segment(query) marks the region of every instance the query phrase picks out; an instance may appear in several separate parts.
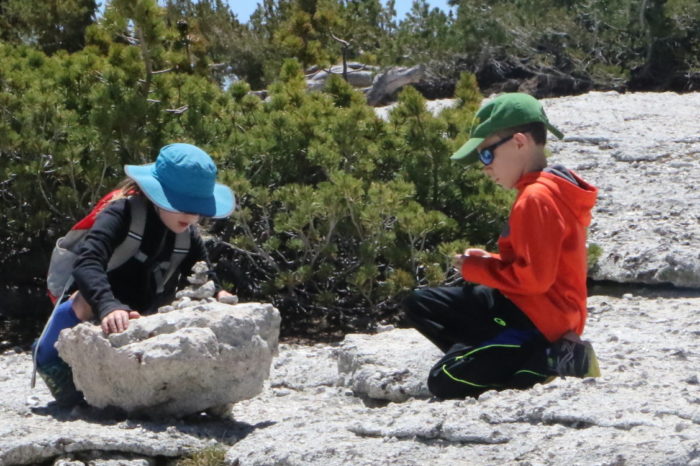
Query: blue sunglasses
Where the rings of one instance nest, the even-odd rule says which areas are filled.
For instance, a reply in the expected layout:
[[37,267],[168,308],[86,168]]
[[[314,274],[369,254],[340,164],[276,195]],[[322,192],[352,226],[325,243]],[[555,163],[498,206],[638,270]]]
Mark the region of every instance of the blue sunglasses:
[[479,160],[486,166],[490,165],[494,160],[495,157],[494,152],[496,148],[512,139],[514,135],[511,135],[483,149],[478,151]]

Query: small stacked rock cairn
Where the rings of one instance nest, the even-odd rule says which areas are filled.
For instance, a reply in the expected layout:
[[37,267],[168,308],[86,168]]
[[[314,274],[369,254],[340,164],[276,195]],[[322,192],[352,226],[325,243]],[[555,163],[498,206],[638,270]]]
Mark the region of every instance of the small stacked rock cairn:
[[227,297],[228,303],[215,300],[215,284],[208,279],[206,262],[198,262],[193,268],[193,274],[188,279],[191,285],[178,293],[172,305],[162,307],[157,314],[131,320],[128,329],[121,333],[105,335],[99,326],[87,322],[62,332],[56,345],[60,355],[73,369],[74,381],[90,405],[100,408],[112,406],[136,415],[180,417],[205,411],[221,413],[233,403],[256,396],[262,391],[264,380],[268,378],[272,359],[277,352],[281,315],[271,304],[255,303],[238,304],[235,296]]
[[[209,279],[209,267],[205,261],[200,261],[195,263],[192,269],[192,273],[187,278],[190,285],[184,289],[176,292],[176,299],[172,304],[159,308],[159,312],[168,312],[193,305],[193,301],[216,302],[215,293],[215,285],[213,281]],[[218,302],[233,305],[238,303],[238,297],[234,295],[222,297]]]

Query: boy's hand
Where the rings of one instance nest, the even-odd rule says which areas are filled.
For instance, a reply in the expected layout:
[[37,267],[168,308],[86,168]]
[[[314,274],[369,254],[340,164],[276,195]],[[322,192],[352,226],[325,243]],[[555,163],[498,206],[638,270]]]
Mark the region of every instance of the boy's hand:
[[225,304],[237,304],[238,302],[238,297],[224,290],[222,290],[217,293],[216,297],[217,301],[221,302]]
[[101,322],[102,331],[107,335],[114,333],[120,333],[126,330],[129,324],[129,320],[139,318],[140,314],[136,311],[119,310],[115,310],[104,317]]
[[480,249],[472,248],[470,248],[465,250],[464,255],[467,256],[478,257],[482,257],[486,258],[491,257],[491,254],[484,250]]
[[463,262],[466,257],[482,257],[486,258],[491,257],[491,254],[484,250],[480,249],[473,248],[465,249],[464,254],[458,254],[454,256],[453,261],[455,267],[461,270]]

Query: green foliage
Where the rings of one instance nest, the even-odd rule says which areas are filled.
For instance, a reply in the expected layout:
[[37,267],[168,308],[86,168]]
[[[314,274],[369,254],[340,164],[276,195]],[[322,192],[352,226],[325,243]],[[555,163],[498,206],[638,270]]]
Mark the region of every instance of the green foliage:
[[225,464],[226,449],[219,445],[208,447],[191,454],[187,457],[179,460],[176,463],[177,466],[220,466]]
[[456,33],[458,29],[454,27],[453,19],[437,8],[430,8],[426,0],[415,0],[405,19],[400,22],[395,33],[395,37],[387,42],[381,53],[385,60],[393,63],[410,65],[417,63],[425,63],[430,62],[437,66],[437,62],[448,60],[450,55],[454,53],[457,37]]
[[[424,99],[411,87],[403,91],[388,123],[378,119],[363,97],[337,76],[330,80],[326,93],[305,93],[299,64],[289,61],[282,68],[280,81],[273,85],[267,102],[252,107],[239,100],[230,108],[237,122],[231,153],[248,152],[239,172],[226,175],[238,193],[241,207],[235,214],[229,242],[234,253],[231,258],[249,281],[239,283],[241,294],[252,293],[258,299],[271,298],[285,312],[285,333],[333,336],[339,331],[367,329],[382,318],[396,318],[396,308],[403,293],[417,286],[442,284],[451,270],[451,254],[470,243],[472,233],[481,245],[494,240],[499,231],[491,226],[504,218],[511,197],[494,194],[493,187],[473,167],[460,167],[448,161],[455,142],[445,136],[467,131],[481,98],[472,75],[465,75],[458,86],[462,104],[437,118],[426,111]],[[231,91],[240,97],[242,88]]]
[[[394,320],[402,294],[416,286],[441,284],[455,279],[450,256],[469,245],[493,249],[513,196],[490,182],[476,168],[449,161],[449,156],[465,141],[482,98],[474,75],[457,69],[477,69],[508,56],[534,72],[565,73],[612,86],[652,79],[676,80],[680,72],[692,77],[700,68],[700,8],[695,0],[586,0],[579,2],[564,0],[454,0],[455,15],[429,8],[424,0],[416,1],[406,19],[396,24],[394,1],[362,0],[262,0],[248,25],[241,25],[222,0],[168,0],[163,8],[154,0],[114,0],[106,5],[104,17],[90,25],[94,4],[91,0],[59,0],[43,12],[15,0],[0,0],[0,206],[6,217],[0,228],[0,259],[3,282],[40,283],[53,241],[123,176],[123,164],[151,162],[160,146],[175,141],[195,142],[215,158],[222,180],[235,190],[240,204],[232,220],[214,223],[212,229],[228,248],[217,253],[224,280],[236,283],[241,298],[271,301],[283,311],[285,334],[338,336],[339,332],[367,329],[380,320]],[[305,67],[336,63],[341,57],[385,64],[434,62],[438,71],[455,77],[457,105],[433,117],[420,93],[410,87],[403,89],[388,121],[380,120],[362,95],[337,75],[330,78],[324,92],[306,92]],[[248,91],[266,86],[269,95],[264,101]],[[592,244],[589,253],[592,268],[601,252]],[[230,72],[242,78],[221,89]]]
[[545,72],[555,77],[563,72],[584,80],[590,80],[596,87],[653,86],[667,86],[670,81],[697,67],[700,36],[700,11],[696,0],[587,0],[574,2],[558,0],[500,0],[486,3],[479,0],[462,0],[452,2],[458,6],[455,26],[458,36],[450,52],[462,55],[468,66],[477,67],[489,60],[510,57],[519,61],[522,67],[533,72]]
[[463,212],[490,212],[501,203],[484,196],[468,200],[469,193],[483,184],[474,169],[463,170],[447,161],[456,137],[467,129],[480,98],[473,77],[466,76],[460,86],[461,106],[436,119],[427,112],[423,98],[413,89],[404,90],[389,123],[378,118],[363,96],[338,77],[330,78],[326,93],[308,93],[299,60],[285,60],[265,102],[248,93],[250,86],[239,81],[223,92],[213,76],[198,65],[200,51],[195,51],[196,20],[184,27],[149,0],[134,2],[116,1],[109,5],[101,22],[87,28],[87,47],[72,54],[61,52],[49,56],[31,47],[0,44],[0,57],[5,65],[0,72],[0,205],[8,219],[0,228],[2,263],[25,272],[27,281],[43,276],[52,242],[122,177],[123,164],[150,162],[160,146],[173,141],[190,141],[208,150],[218,163],[222,179],[236,190],[240,204],[232,222],[220,222],[216,229],[231,246],[228,262],[242,298],[271,301],[283,310],[286,333],[333,336],[342,331],[366,329],[381,319],[394,317],[402,293],[418,285],[442,283],[449,269],[453,243],[469,244],[469,232],[478,229]]
[[592,270],[596,268],[599,260],[602,255],[603,251],[599,245],[595,243],[588,244],[587,253],[587,259],[588,269]]
[[488,73],[506,72],[509,67],[516,67],[520,74],[546,75],[555,80],[567,76],[592,87],[617,88],[657,84],[664,86],[697,73],[700,58],[700,14],[696,0],[585,0],[577,2],[558,0],[501,0],[490,2],[479,0],[452,0],[453,9],[449,14],[429,6],[426,0],[416,0],[407,16],[398,22],[393,1],[385,4],[379,0],[266,0],[259,3],[248,24],[241,24],[220,0],[167,0],[166,5],[166,23],[172,27],[184,27],[188,33],[173,34],[172,41],[178,43],[182,58],[179,66],[189,66],[200,72],[213,65],[213,75],[222,83],[225,75],[231,73],[249,82],[254,89],[264,88],[277,79],[279,71],[286,58],[295,57],[305,69],[312,65],[324,66],[337,63],[343,59],[381,65],[428,63],[433,74],[452,80],[464,69],[474,72],[504,63]]
[[143,163],[151,160],[159,147],[173,140],[187,140],[200,144],[216,154],[218,141],[223,141],[221,118],[226,101],[218,87],[208,79],[172,70],[169,58],[173,53],[162,39],[166,34],[160,10],[150,1],[137,2],[116,2],[107,10],[103,24],[89,28],[88,37],[97,43],[73,54],[62,52],[49,56],[33,48],[0,43],[0,57],[3,63],[0,75],[0,205],[8,218],[0,228],[0,260],[12,270],[12,264],[27,263],[14,278],[25,280],[41,275],[45,269],[48,249],[56,234],[64,231],[123,175],[121,167],[126,163]]
[[444,173],[449,150],[441,136],[444,123],[425,112],[424,103],[414,90],[404,91],[398,111],[406,121],[386,123],[378,119],[360,95],[339,78],[330,81],[327,93],[306,93],[300,83],[301,70],[292,61],[283,68],[281,81],[272,86],[268,102],[246,112],[244,119],[237,119],[243,133],[236,132],[237,144],[255,148],[243,173],[232,175],[232,183],[241,191],[241,209],[236,212],[230,244],[237,253],[233,259],[253,283],[255,293],[273,298],[285,313],[288,331],[298,335],[366,328],[381,318],[393,314],[402,293],[420,284],[436,284],[444,280],[450,262],[434,248],[444,239],[460,237],[460,225],[447,214],[441,186],[433,186],[433,174],[426,178],[418,165],[427,160],[409,146],[415,142],[440,157],[439,170]]
[[53,0],[49,2],[42,2],[40,7],[34,2],[28,2],[21,0],[3,0],[0,4],[0,40],[10,43],[19,44],[35,45],[47,54],[52,54],[59,50],[74,52],[83,48],[85,29],[91,24],[97,9],[97,2],[93,0]]

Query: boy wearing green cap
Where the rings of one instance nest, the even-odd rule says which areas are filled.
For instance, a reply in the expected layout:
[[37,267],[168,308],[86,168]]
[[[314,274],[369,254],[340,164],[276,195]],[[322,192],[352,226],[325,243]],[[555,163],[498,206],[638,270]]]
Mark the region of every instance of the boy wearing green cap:
[[477,397],[488,389],[527,388],[556,376],[599,376],[599,370],[591,345],[579,338],[586,320],[586,231],[598,190],[563,166],[546,167],[545,147],[548,130],[561,139],[564,135],[549,122],[540,102],[525,93],[510,93],[497,97],[487,103],[477,112],[469,140],[450,158],[468,163],[480,160],[487,176],[504,188],[517,190],[517,196],[498,242],[499,253],[492,253],[479,249],[467,249],[454,259],[466,282],[465,286],[418,289],[403,302],[407,316],[414,326],[446,354],[429,372],[428,386],[432,394],[441,398]]

